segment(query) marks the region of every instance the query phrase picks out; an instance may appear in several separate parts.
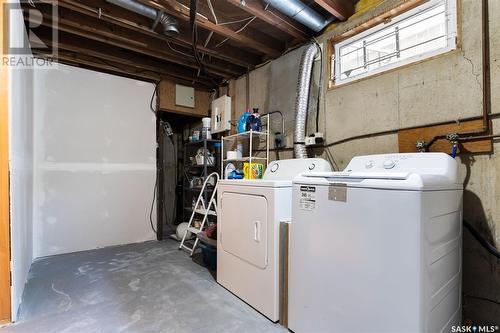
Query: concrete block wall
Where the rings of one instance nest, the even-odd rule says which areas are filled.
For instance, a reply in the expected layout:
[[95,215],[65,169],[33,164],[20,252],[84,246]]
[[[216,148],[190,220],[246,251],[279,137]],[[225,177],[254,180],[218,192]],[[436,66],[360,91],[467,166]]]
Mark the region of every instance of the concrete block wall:
[[[413,126],[419,126],[473,116],[480,116],[482,111],[481,0],[459,0],[459,39],[461,46],[458,50],[402,68],[328,90],[326,67],[323,94],[320,103],[320,122],[326,135],[327,142],[334,142],[355,136]],[[487,155],[463,155],[459,157],[461,175],[464,181],[464,218],[473,224],[493,243],[500,247],[500,144],[497,140],[494,144],[494,153]],[[463,279],[463,312],[465,321],[497,324],[500,317],[500,261],[494,258],[481,248],[468,232],[464,230]],[[256,100],[270,109],[279,109],[287,115],[286,129],[288,138],[288,146],[292,148],[292,140],[297,73],[301,49],[289,53],[258,70],[250,73],[250,105]],[[396,133],[364,139],[353,140],[331,147],[330,152],[339,168],[343,169],[353,156],[365,154],[398,152],[398,139]],[[492,113],[500,113],[500,1],[489,0],[490,14]],[[332,26],[318,39],[324,45],[331,37],[342,33],[401,4],[403,0],[359,0],[357,7],[358,11],[349,21]],[[245,78],[236,80],[237,115],[243,111],[240,100],[245,98]],[[314,103],[312,103],[308,123],[308,134],[312,133],[315,114]],[[493,133],[500,133],[500,120],[493,120]],[[292,150],[280,153],[280,158],[292,157]],[[317,150],[316,154],[326,156],[325,152]],[[324,66],[329,61],[323,53]],[[316,81],[318,76],[318,66],[316,66]]]

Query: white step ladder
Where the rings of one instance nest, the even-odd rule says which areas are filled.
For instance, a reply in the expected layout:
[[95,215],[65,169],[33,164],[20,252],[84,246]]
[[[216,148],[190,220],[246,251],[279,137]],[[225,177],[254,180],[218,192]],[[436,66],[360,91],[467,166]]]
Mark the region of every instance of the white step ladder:
[[[219,179],[219,175],[215,172],[214,173],[209,174],[205,180],[193,210],[186,230],[184,233],[179,249],[182,249],[188,252],[190,256],[192,256],[197,246],[199,241],[198,237],[195,238],[192,248],[184,244],[186,240],[189,231],[196,236],[203,230],[209,216],[217,216],[217,207],[215,199]],[[206,187],[208,183],[211,178],[215,178],[214,188],[208,204],[207,206],[203,197]],[[193,223],[195,215],[203,215],[203,219],[201,224],[199,228],[194,227]]]

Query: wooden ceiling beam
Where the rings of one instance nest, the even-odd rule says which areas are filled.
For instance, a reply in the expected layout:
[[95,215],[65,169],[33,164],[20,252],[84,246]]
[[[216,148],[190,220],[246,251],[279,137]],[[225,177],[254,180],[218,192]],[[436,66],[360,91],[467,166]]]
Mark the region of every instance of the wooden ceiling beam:
[[114,63],[113,61],[102,61],[102,59],[82,54],[78,54],[74,52],[62,50],[58,53],[57,59],[53,59],[42,51],[36,50],[33,55],[46,58],[50,58],[57,62],[74,66],[111,74],[149,82],[156,83],[164,79],[181,84],[204,90],[210,90],[214,88],[213,85],[209,85],[199,82],[195,82],[181,78],[169,75],[163,75],[143,70],[136,70],[118,63]]
[[60,51],[56,59],[52,58],[51,55],[39,50],[32,51],[35,56],[52,59],[57,62],[62,63],[66,63],[78,67],[81,65],[93,67],[91,69],[110,71],[119,75],[125,75],[133,78],[150,82],[157,82],[161,80],[161,75],[154,73],[142,73],[138,71],[133,72],[124,68],[118,64],[115,64],[111,62],[105,63],[97,59],[83,55],[79,55],[72,52]]
[[225,0],[229,3],[240,8],[250,14],[267,23],[302,42],[309,39],[308,33],[310,32],[308,28],[278,12],[270,9],[266,9],[262,1],[256,0],[247,0],[243,1],[239,0]]
[[[254,37],[250,37],[244,34],[232,30],[222,25],[217,25],[201,15],[197,15],[196,22],[200,27],[214,32],[240,44],[246,48],[252,49],[260,53],[274,57],[278,57],[285,51],[278,45],[267,45]],[[158,0],[159,2],[148,0],[139,0],[140,2],[153,7],[185,21],[189,22],[189,9],[184,6],[176,0]]]
[[[171,64],[167,64],[162,62],[151,60],[147,58],[132,54],[129,52],[100,43],[93,42],[81,37],[73,36],[69,36],[65,34],[60,34],[57,45],[58,50],[67,51],[100,59],[104,64],[109,61],[142,71],[147,71],[161,75],[187,80],[191,82],[199,82],[210,87],[215,85],[210,79],[203,77],[197,77],[197,71]],[[47,44],[50,43],[50,39],[44,38],[48,36],[42,35],[42,41]]]
[[354,2],[351,0],[315,0],[315,2],[327,11],[338,19],[344,21],[348,19],[355,11],[354,6]]
[[[109,23],[119,27],[125,28],[156,39],[163,42],[169,42],[173,45],[184,47],[191,47],[191,40],[182,36],[169,37],[152,31],[147,27],[141,25],[134,21],[124,18],[120,15],[123,11],[111,10],[109,6],[105,3],[98,7],[93,7],[88,1],[84,4],[77,1],[69,0],[58,0],[58,6],[69,9],[84,15],[87,17],[97,18],[101,21]],[[244,68],[253,68],[262,62],[262,58],[258,57],[257,55],[226,46],[222,46],[217,51],[198,44],[198,49],[202,52],[216,59],[222,60]],[[101,7],[101,17],[97,16]]]
[[[193,68],[198,69],[198,64],[186,57],[179,56],[168,48],[167,44],[162,45],[155,40],[147,40],[143,41],[137,36],[123,33],[117,29],[108,28],[98,24],[92,24],[91,20],[81,20],[77,17],[69,15],[66,13],[60,13],[58,20],[58,30],[73,34],[77,36],[83,36],[90,39],[119,47],[142,54],[148,55],[156,58],[160,60],[164,60]],[[206,64],[206,68],[208,72],[224,78],[228,78],[241,75],[242,69],[237,70],[230,65],[220,65]],[[51,19],[48,15],[42,22],[42,25],[51,26]]]

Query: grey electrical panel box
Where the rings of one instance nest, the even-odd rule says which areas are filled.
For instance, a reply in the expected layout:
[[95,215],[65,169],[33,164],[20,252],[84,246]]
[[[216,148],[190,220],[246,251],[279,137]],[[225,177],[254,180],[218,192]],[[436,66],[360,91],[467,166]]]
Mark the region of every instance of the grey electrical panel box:
[[195,89],[192,87],[176,84],[175,87],[175,104],[178,106],[193,108],[195,107]]

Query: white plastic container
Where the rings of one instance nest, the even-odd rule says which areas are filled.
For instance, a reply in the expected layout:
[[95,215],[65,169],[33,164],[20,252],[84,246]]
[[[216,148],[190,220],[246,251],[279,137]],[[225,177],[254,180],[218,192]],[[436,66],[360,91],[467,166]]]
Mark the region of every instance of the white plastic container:
[[202,126],[205,128],[210,129],[211,127],[211,118],[205,117],[203,118],[202,119]]

